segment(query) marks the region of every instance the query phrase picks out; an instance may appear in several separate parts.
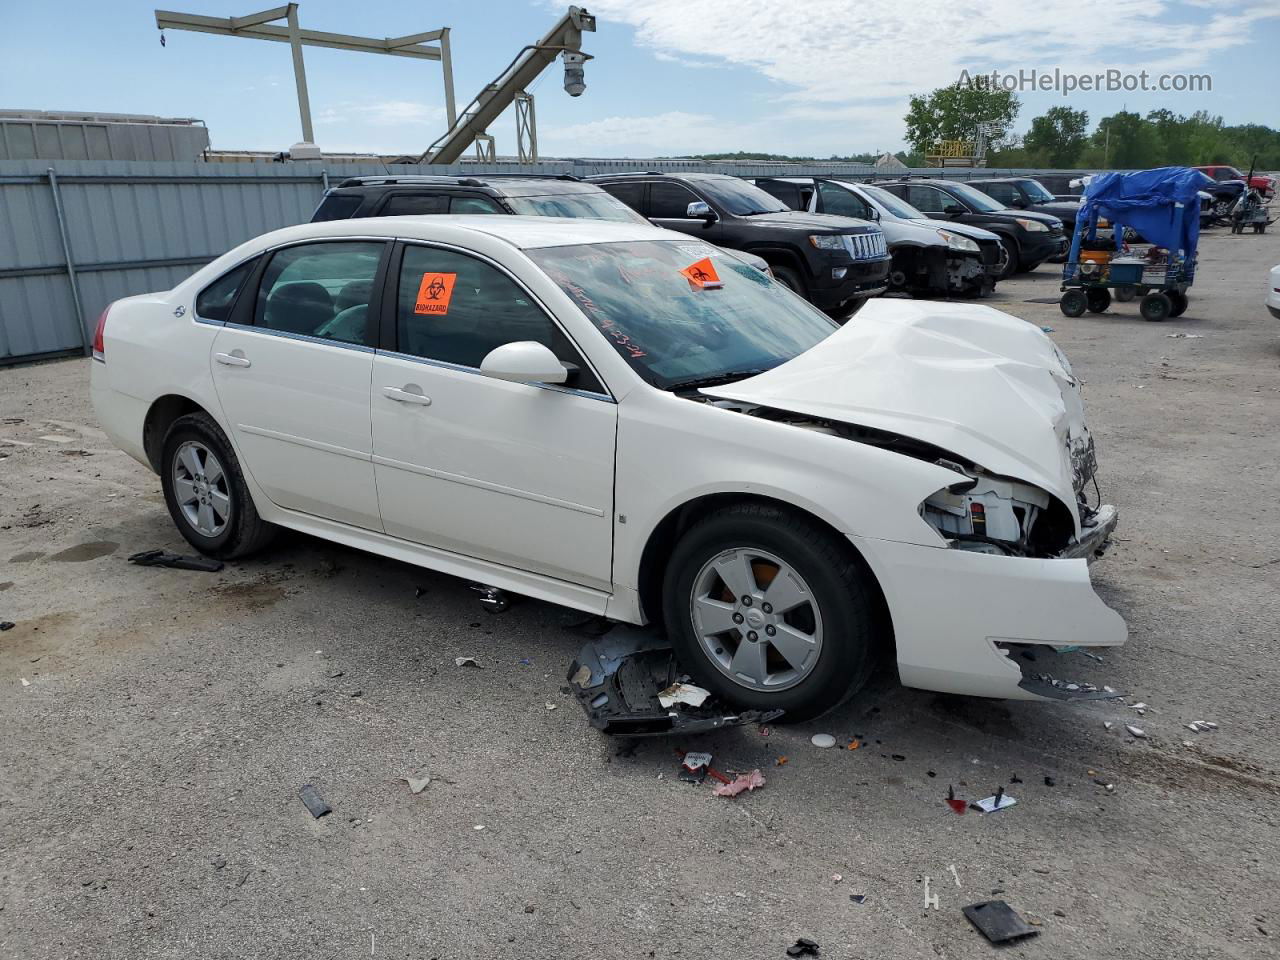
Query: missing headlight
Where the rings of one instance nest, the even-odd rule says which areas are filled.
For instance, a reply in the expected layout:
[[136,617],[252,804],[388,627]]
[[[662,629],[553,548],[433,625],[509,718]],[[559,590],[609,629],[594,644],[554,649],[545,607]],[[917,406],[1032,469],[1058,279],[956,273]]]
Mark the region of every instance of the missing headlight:
[[939,491],[922,503],[921,512],[924,519],[955,548],[990,554],[1023,556],[1029,553],[1037,521],[1051,503],[1050,495],[1033,486],[980,474],[972,484],[957,484]]

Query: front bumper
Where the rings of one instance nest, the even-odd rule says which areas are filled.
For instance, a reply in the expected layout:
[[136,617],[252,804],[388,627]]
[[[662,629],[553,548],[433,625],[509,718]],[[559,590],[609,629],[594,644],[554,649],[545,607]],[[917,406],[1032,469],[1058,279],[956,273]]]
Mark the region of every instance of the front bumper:
[[[1052,699],[1024,686],[1022,670],[999,644],[1018,644],[1092,648],[1124,645],[1128,635],[1124,620],[1095,594],[1090,581],[1087,560],[1080,556],[1045,559],[1007,557],[852,536],[851,541],[869,564],[883,591],[892,618],[901,683],[907,686],[963,695],[1029,700]],[[1107,520],[1087,530],[1078,548],[1094,555],[1114,527],[1114,509],[1106,507]]]
[[1021,257],[1024,262],[1041,262],[1066,255],[1069,245],[1066,235],[1061,233],[1035,234],[1025,233],[1021,250]]
[[[818,275],[810,277],[810,300],[821,309],[833,309],[853,299],[869,297],[885,292],[888,286],[891,258],[887,255],[881,258],[837,263],[823,264]],[[833,267],[847,267],[845,275],[837,280],[832,275]]]
[[1267,303],[1267,308],[1273,317],[1280,319],[1280,306],[1275,306]]

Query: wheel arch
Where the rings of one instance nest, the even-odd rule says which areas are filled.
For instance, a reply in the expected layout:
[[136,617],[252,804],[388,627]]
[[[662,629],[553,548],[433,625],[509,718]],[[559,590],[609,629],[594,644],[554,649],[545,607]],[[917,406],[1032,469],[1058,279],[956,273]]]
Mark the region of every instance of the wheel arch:
[[216,422],[218,418],[204,406],[187,396],[179,394],[165,394],[153,401],[146,414],[143,425],[143,447],[151,467],[158,475],[161,471],[161,459],[165,436],[174,421],[187,414],[202,412],[213,418]]
[[649,622],[661,622],[662,584],[667,562],[682,534],[701,518],[717,510],[736,504],[757,504],[771,506],[802,516],[827,530],[843,544],[849,556],[861,569],[872,592],[874,608],[872,614],[878,636],[886,638],[890,649],[894,649],[892,622],[883,590],[873,570],[856,546],[829,521],[815,512],[777,497],[736,491],[705,493],[672,508],[650,531],[642,552],[636,579],[642,616]]

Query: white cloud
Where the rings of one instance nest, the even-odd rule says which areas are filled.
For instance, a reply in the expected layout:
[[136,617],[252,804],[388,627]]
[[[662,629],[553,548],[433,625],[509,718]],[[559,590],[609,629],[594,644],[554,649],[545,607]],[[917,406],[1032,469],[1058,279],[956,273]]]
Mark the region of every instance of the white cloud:
[[[1021,0],[969,0],[903,5],[895,0],[830,0],[800,15],[794,5],[764,0],[595,0],[590,5],[605,30],[610,22],[634,26],[638,43],[663,61],[693,59],[700,66],[715,63],[755,70],[776,84],[776,94],[765,108],[782,137],[771,145],[775,153],[800,153],[790,134],[810,123],[866,124],[848,149],[868,149],[877,143],[898,143],[907,96],[955,82],[965,68],[972,74],[1035,68],[1090,74],[1112,68],[1166,72],[1201,68],[1210,56],[1257,40],[1259,22],[1280,16],[1280,3],[1251,0],[1079,0],[1031,4]],[[602,146],[633,128],[705,152],[716,138],[687,139],[694,114],[674,113],[628,119],[616,117],[577,126],[583,149],[592,144]],[[814,140],[832,144],[829,133]]]
[[443,129],[446,114],[443,107],[412,101],[388,100],[369,102],[344,102],[321,109],[315,116],[316,122],[322,124],[364,125],[383,127],[420,125],[433,129],[438,127]]

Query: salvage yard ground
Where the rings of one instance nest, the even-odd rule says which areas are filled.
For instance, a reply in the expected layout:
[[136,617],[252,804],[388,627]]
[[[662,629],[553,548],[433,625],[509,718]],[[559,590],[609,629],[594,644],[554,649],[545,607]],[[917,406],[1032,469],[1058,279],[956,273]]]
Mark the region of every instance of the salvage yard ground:
[[[1280,950],[1280,640],[1280,326],[1262,307],[1267,269],[1280,260],[1280,240],[1217,230],[1204,239],[1188,315],[1160,325],[1142,322],[1135,302],[1070,321],[1057,311],[1054,265],[1001,285],[991,304],[1050,328],[1083,379],[1105,499],[1121,509],[1120,541],[1093,570],[1099,592],[1129,620],[1131,642],[1099,664],[1078,658],[1079,676],[1127,692],[1126,701],[1064,705],[966,700],[900,688],[889,676],[835,714],[798,727],[738,728],[690,741],[611,742],[594,731],[564,687],[566,668],[584,641],[574,612],[527,600],[489,616],[460,581],[299,536],[286,536],[266,555],[213,574],[127,565],[125,556],[150,547],[190,552],[169,521],[156,478],[114,448],[93,422],[84,359],[0,370],[0,619],[16,623],[0,640],[0,957],[489,958],[775,958],[801,936],[819,942],[823,958],[983,957],[992,951],[959,911],[975,901],[1004,898],[1042,931],[1008,951],[1018,957],[1255,958]],[[678,780],[675,747],[711,751],[721,771],[763,770],[767,786],[730,800]],[[956,816],[943,801],[949,784],[974,801],[1003,786],[1019,803],[994,814]],[[313,783],[334,812],[314,821],[297,795]],[[810,745],[816,732],[835,734],[835,750]],[[400,777],[432,777],[416,796]],[[1186,729],[1196,719],[1220,725],[1207,733]],[[925,908],[925,877],[940,908]]]

